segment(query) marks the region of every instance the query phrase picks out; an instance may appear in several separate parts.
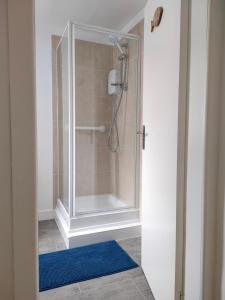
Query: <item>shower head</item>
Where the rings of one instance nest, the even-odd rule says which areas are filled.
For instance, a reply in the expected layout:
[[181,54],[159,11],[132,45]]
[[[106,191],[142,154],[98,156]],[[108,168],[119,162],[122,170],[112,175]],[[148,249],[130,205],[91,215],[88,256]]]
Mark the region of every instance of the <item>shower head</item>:
[[119,42],[119,38],[117,36],[113,35],[109,35],[109,38],[110,42],[114,44],[118,49],[122,55],[126,55],[125,54]]

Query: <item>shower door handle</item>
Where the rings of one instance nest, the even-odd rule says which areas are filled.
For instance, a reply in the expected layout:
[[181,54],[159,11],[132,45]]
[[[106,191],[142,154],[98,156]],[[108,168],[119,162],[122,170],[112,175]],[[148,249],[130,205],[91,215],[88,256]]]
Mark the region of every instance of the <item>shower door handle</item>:
[[138,131],[137,134],[142,136],[142,149],[145,150],[145,139],[147,135],[148,137],[148,134],[146,132],[145,125],[143,125],[142,130],[143,131]]

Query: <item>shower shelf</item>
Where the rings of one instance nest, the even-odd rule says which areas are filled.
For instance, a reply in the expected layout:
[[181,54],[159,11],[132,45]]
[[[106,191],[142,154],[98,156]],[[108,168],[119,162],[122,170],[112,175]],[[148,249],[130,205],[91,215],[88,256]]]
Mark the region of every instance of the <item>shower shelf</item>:
[[104,133],[106,130],[106,126],[102,125],[100,126],[76,126],[75,128],[76,130],[89,131],[98,131]]

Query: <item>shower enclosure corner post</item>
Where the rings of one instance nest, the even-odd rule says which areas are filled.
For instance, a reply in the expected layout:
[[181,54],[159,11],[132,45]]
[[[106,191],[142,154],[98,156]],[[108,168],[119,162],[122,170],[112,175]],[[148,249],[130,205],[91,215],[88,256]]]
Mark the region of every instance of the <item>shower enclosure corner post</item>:
[[70,20],[68,23],[68,62],[69,84],[69,159],[70,165],[69,163],[70,168],[69,173],[69,215],[71,219],[75,214],[75,58],[74,35],[74,28],[73,24]]

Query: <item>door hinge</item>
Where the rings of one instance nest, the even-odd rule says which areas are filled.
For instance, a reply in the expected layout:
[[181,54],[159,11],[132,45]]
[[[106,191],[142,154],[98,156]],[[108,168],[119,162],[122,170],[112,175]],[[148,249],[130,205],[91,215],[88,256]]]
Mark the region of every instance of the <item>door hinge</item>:
[[148,134],[146,132],[145,125],[143,125],[142,130],[143,131],[139,131],[136,133],[142,136],[142,148],[144,151],[145,147],[145,139],[147,135],[148,137]]
[[179,298],[180,300],[184,300],[184,295],[183,291],[180,291],[179,294]]

